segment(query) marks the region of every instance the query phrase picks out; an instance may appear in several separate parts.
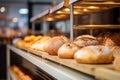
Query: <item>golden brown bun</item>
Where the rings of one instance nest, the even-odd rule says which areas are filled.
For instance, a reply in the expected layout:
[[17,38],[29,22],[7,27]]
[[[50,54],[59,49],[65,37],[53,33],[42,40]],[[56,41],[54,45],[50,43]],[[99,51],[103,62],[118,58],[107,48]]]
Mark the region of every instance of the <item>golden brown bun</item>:
[[99,44],[99,40],[98,42],[95,37],[88,35],[83,35],[78,37],[74,40],[73,44],[74,43],[77,44],[79,46],[84,46],[95,45]]
[[113,60],[113,56],[111,52],[110,48],[109,48],[105,46],[86,46],[88,47],[84,47],[75,53],[74,57],[77,62],[82,63],[111,63]]
[[112,34],[108,32],[104,32],[100,34],[96,37],[100,44],[100,45],[104,45],[104,43],[105,39],[109,37],[109,36]]
[[74,56],[75,52],[79,50],[80,48],[80,47],[73,43],[66,43],[62,45],[58,50],[58,56],[61,58],[65,58],[70,59],[74,58]]
[[32,78],[30,76],[26,75],[25,75],[21,77],[21,80],[32,80]]
[[37,36],[34,38],[34,42],[35,42],[43,38],[43,36]]
[[120,71],[120,55],[118,55],[117,57],[116,55],[114,62],[113,61],[113,66],[115,70]]
[[17,78],[17,79],[22,80],[32,80],[32,78],[28,75],[27,75],[23,72],[16,66],[15,65],[11,67],[12,70]]
[[118,56],[119,54],[120,56],[120,46],[114,46],[111,48],[112,52],[114,58]]
[[105,37],[104,44],[106,46],[120,46],[120,41],[119,43],[120,39],[120,34],[116,33],[112,34],[106,38]]
[[49,36],[45,36],[43,37],[39,40],[37,41],[33,44],[32,44],[31,48],[34,49],[42,51],[44,51],[44,48],[46,41],[50,39],[50,37]]
[[53,55],[57,55],[58,50],[64,43],[69,42],[70,42],[68,38],[64,36],[57,36],[55,37],[54,37],[50,39],[46,42],[46,44],[44,48],[47,53],[48,51],[48,54]]
[[31,48],[32,45],[39,40],[43,39],[42,38],[42,36],[37,36],[30,41],[25,43],[24,47],[27,48]]
[[28,42],[32,41],[37,37],[33,35],[30,36],[26,36],[24,39],[24,41]]
[[21,47],[23,47],[25,43],[25,41],[24,40],[20,40],[16,42],[16,46]]

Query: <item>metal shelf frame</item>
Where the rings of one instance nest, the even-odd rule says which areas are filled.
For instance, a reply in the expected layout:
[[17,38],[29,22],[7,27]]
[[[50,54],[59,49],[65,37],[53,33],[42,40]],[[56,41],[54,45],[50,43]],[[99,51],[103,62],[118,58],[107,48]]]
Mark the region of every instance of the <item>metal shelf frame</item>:
[[[72,42],[74,38],[73,30],[80,30],[91,29],[91,35],[92,33],[92,29],[103,29],[101,28],[106,29],[120,29],[120,25],[108,25],[110,24],[106,25],[108,24],[104,25],[74,25],[74,21],[73,23],[74,17],[74,11],[76,11],[78,10],[74,7],[78,6],[81,7],[77,9],[79,10],[80,9],[81,14],[79,15],[87,14],[85,13],[89,14],[93,14],[92,13],[104,10],[109,9],[116,7],[120,7],[120,0],[71,0],[69,1],[70,7],[70,38]],[[86,9],[89,11],[84,11],[84,9]]]

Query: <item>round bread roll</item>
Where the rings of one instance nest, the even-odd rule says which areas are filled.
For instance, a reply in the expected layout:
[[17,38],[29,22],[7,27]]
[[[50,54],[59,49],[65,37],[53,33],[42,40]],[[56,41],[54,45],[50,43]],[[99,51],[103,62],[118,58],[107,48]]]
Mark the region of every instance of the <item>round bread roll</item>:
[[118,55],[117,57],[116,55],[114,62],[113,61],[113,66],[115,70],[120,71],[120,55]]
[[16,46],[21,47],[23,47],[25,43],[25,41],[23,40],[19,40],[16,42]]
[[44,48],[44,46],[47,46],[45,44],[47,41],[48,40],[51,38],[48,36],[44,36],[43,38],[35,42],[31,47],[33,49],[40,50],[41,51],[45,51]]
[[95,37],[88,35],[83,35],[78,37],[74,40],[73,44],[74,43],[77,44],[79,46],[84,46],[95,45],[99,44],[99,40],[98,42]]
[[112,34],[108,32],[104,32],[100,34],[96,37],[100,44],[100,45],[104,45],[104,43],[105,39],[109,37],[109,36]]
[[36,36],[36,38],[33,38],[35,39],[30,42],[27,43],[30,43],[26,46],[29,48],[31,48],[32,45],[39,40],[40,40],[44,37],[40,36]]
[[111,48],[113,56],[114,56],[114,58],[118,56],[119,54],[120,56],[120,46],[115,46]]
[[24,41],[28,42],[33,40],[37,37],[33,35],[30,36],[26,36],[24,39]]
[[43,38],[42,36],[36,36],[38,37],[34,38],[34,42],[35,42]]
[[46,42],[46,44],[44,48],[47,53],[48,51],[48,54],[53,55],[57,55],[58,49],[65,43],[70,42],[68,38],[64,36],[58,36],[54,37],[50,39]]
[[75,52],[79,50],[80,48],[80,47],[73,43],[66,43],[62,45],[58,50],[58,57],[63,58],[71,59],[75,57],[74,56]]
[[21,77],[21,80],[32,80],[32,78],[30,76],[26,75],[25,75]]
[[116,33],[112,34],[108,37],[106,39],[105,37],[104,44],[106,46],[120,46],[120,41],[119,43],[120,39],[120,34]]
[[86,46],[88,47],[84,47],[75,53],[74,57],[77,62],[82,63],[111,63],[113,60],[113,56],[111,52],[110,48],[109,48],[105,46]]

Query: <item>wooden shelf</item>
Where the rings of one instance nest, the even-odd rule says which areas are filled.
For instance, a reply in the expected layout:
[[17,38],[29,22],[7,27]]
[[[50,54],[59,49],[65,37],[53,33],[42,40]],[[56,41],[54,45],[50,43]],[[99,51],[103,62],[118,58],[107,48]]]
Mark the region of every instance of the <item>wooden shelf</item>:
[[120,80],[120,72],[114,70],[109,68],[110,69],[106,68],[97,68],[95,72],[96,78],[103,80]]
[[[23,58],[24,58],[30,62],[37,66],[52,76],[59,80],[94,80],[94,78],[90,76],[86,75],[82,73],[72,69],[65,66],[61,66],[61,64],[55,63],[53,63],[55,62],[47,59],[43,59],[45,58],[43,54],[44,53],[37,52],[37,54],[38,54],[43,57],[40,57],[33,54],[30,53],[32,52],[27,52],[19,49],[13,46],[9,45],[7,45],[7,47],[8,49],[13,51],[14,52],[18,55],[22,57]],[[35,51],[34,53],[36,53]]]
[[54,56],[47,54],[49,53],[44,52],[31,49],[22,48],[20,49],[26,50],[26,51],[39,56],[40,57],[47,59],[53,62],[55,62],[61,65],[63,65],[78,71],[81,72],[85,73],[92,76],[95,76],[94,71],[96,68],[100,67],[104,67],[111,68],[112,66],[112,64],[82,64],[78,63],[73,59],[64,59],[57,57],[59,56]]

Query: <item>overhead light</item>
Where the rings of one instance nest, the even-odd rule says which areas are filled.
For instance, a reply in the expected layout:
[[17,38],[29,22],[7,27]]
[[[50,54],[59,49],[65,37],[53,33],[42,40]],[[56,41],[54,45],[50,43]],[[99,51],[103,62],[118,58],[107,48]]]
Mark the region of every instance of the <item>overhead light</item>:
[[28,13],[28,9],[24,8],[20,8],[22,9],[19,9],[19,13],[22,14],[27,14]]
[[5,12],[5,7],[1,7],[0,10],[0,12]]
[[79,12],[75,11],[74,10],[74,14],[79,14]]
[[99,9],[101,7],[94,6],[90,6],[87,8],[92,9]]
[[55,12],[59,14],[63,12],[61,11],[57,11],[58,12]]
[[53,21],[53,18],[49,17],[45,20],[49,21]]
[[65,17],[65,15],[56,15],[55,18],[59,19]]
[[63,9],[66,11],[70,11],[70,9],[68,8]]
[[85,10],[85,12],[89,10],[87,9],[83,9],[84,12]]

